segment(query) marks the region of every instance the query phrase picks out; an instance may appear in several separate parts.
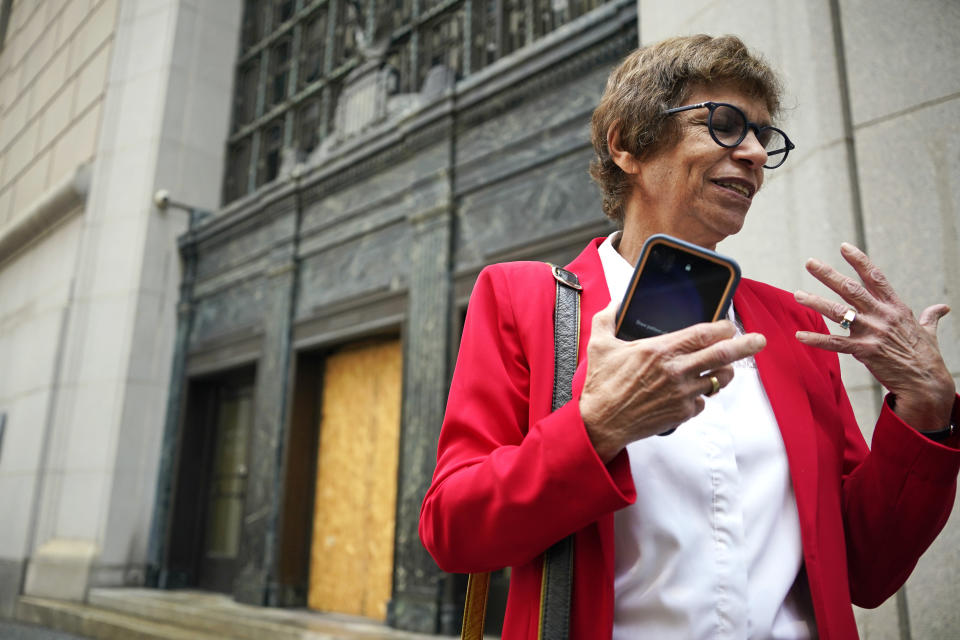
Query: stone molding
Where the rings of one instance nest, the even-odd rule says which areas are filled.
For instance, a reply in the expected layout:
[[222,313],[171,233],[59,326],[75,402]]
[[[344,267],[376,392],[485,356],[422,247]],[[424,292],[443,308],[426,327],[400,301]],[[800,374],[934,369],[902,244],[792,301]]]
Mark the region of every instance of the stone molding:
[[73,172],[51,187],[37,200],[27,207],[24,214],[0,234],[0,264],[4,263],[65,219],[79,207],[84,205],[90,191],[91,173],[90,163],[86,163],[78,166]]

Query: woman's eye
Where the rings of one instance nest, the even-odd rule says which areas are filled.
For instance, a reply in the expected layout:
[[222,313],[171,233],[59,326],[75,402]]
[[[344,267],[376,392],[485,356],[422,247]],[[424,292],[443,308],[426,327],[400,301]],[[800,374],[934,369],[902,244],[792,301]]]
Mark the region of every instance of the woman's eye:
[[734,126],[732,122],[725,118],[715,118],[712,123],[713,128],[718,131],[726,132],[730,132],[734,130]]

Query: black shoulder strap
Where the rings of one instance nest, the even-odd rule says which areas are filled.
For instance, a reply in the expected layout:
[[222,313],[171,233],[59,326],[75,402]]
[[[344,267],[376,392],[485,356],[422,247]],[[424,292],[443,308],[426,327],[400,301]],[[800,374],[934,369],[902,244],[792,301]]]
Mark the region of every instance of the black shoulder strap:
[[[572,399],[572,382],[577,363],[579,340],[580,317],[579,306],[581,286],[576,275],[557,266],[551,266],[556,283],[556,297],[554,318],[555,354],[555,368],[552,409],[557,410]],[[541,594],[540,638],[552,640],[568,640],[573,572],[573,534],[554,544],[545,552]]]
[[[579,294],[582,288],[575,273],[550,264],[556,283],[556,295],[554,317],[555,374],[552,401],[552,409],[556,410],[572,399],[572,381],[577,362],[579,337]],[[569,624],[572,582],[573,552],[573,535],[555,544],[545,553],[540,606],[540,638],[544,640],[566,640],[569,636]],[[461,635],[462,640],[482,640],[489,584],[489,573],[474,573],[469,575]]]

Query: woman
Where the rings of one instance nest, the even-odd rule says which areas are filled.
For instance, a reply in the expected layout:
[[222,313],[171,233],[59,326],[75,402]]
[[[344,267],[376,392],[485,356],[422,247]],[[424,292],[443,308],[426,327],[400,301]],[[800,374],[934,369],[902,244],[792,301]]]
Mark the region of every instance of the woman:
[[[782,164],[792,146],[784,133],[770,126],[780,103],[776,76],[736,38],[698,36],[666,40],[634,52],[611,75],[591,127],[597,158],[590,171],[603,191],[603,209],[623,230],[592,242],[568,267],[582,283],[579,360],[571,401],[552,413],[554,280],[547,266],[534,263],[497,264],[481,272],[471,300],[439,445],[437,470],[422,509],[420,533],[425,546],[446,572],[478,572],[513,566],[503,638],[537,638],[543,551],[565,536],[575,533],[570,638],[856,638],[852,605],[876,607],[898,589],[949,516],[960,459],[952,426],[960,415],[954,384],[936,345],[936,324],[949,309],[937,304],[915,319],[864,254],[848,244],[840,250],[862,279],[859,283],[812,259],[806,269],[846,301],[834,302],[806,293],[790,294],[745,278],[735,296],[730,320],[696,326],[659,337],[624,343],[613,336],[614,313],[647,236],[664,232],[708,248],[739,231],[767,168]],[[853,353],[889,391],[868,451],[845,393],[835,352]],[[849,328],[849,336],[830,336],[820,314]],[[650,437],[676,428],[668,437]]]

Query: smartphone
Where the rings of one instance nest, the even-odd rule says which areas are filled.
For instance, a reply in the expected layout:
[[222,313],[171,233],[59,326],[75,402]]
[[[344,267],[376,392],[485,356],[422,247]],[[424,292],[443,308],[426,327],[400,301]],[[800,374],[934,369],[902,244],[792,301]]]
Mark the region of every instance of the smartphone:
[[619,339],[632,340],[665,334],[702,322],[716,321],[726,316],[740,278],[740,267],[733,259],[665,234],[657,234],[650,237],[645,243],[627,291],[616,316],[616,334]]

